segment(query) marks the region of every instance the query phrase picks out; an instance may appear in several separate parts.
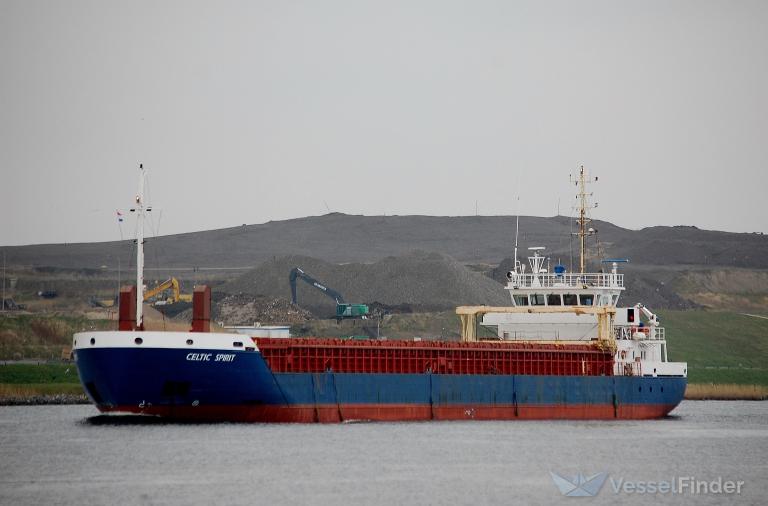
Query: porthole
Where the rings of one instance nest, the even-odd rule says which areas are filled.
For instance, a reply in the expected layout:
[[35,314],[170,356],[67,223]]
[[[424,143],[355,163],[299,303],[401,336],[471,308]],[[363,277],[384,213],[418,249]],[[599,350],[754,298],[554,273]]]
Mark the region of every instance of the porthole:
[[138,337],[134,339],[135,344],[140,345],[143,343],[143,339],[140,337]]
[[91,338],[90,340],[90,344],[93,345],[95,344],[95,338]]
[[187,345],[193,345],[193,340],[191,339],[187,339],[186,342]]
[[243,343],[241,342],[233,342],[233,346],[236,347],[243,347]]

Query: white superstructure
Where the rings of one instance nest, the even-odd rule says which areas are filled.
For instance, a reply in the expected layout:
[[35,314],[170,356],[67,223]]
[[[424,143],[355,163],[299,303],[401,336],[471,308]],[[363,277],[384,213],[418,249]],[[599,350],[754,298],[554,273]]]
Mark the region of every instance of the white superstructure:
[[[620,296],[625,289],[624,276],[618,272],[618,264],[629,261],[625,259],[607,259],[600,263],[610,270],[603,269],[595,273],[586,273],[587,255],[586,238],[597,231],[586,226],[591,221],[586,211],[593,207],[587,202],[592,193],[586,193],[585,184],[596,180],[588,179],[582,167],[575,182],[579,188],[579,217],[580,273],[569,273],[563,265],[555,265],[550,273],[548,258],[542,254],[545,248],[540,246],[529,248],[528,267],[518,260],[515,246],[514,270],[507,273],[508,280],[505,289],[509,291],[513,308],[531,308],[531,312],[488,312],[483,315],[481,326],[496,327],[498,340],[550,341],[594,341],[598,332],[598,320],[595,315],[577,311],[579,307],[606,307],[615,309],[615,317],[610,324],[616,345],[616,374],[662,376],[667,375],[684,376],[688,373],[686,363],[667,363],[667,351],[664,328],[659,326],[658,317],[641,304],[625,307],[618,307]],[[560,311],[571,306],[575,311]],[[545,308],[560,308],[549,313]]]

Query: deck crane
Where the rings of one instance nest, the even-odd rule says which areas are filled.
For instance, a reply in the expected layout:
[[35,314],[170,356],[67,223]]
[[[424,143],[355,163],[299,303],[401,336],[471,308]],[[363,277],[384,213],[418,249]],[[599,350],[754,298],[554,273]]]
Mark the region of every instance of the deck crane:
[[637,303],[634,307],[639,309],[647,318],[651,326],[655,327],[659,325],[659,320],[657,315],[652,312],[641,303]]
[[368,315],[369,309],[367,305],[363,304],[354,304],[346,303],[342,295],[338,292],[322,283],[308,274],[299,267],[295,267],[290,271],[289,280],[291,289],[292,303],[297,304],[297,291],[296,280],[300,279],[319,290],[329,297],[335,300],[336,304],[336,316],[337,320],[345,318],[364,318]]

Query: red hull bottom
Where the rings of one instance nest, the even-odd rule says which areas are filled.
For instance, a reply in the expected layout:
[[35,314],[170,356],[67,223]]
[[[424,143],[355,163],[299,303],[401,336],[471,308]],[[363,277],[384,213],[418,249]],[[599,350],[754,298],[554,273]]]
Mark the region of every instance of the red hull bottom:
[[137,406],[98,407],[102,412],[129,413],[158,416],[180,420],[203,421],[289,423],[336,423],[348,421],[418,421],[441,420],[598,420],[621,419],[651,419],[662,418],[674,409],[677,405],[657,404],[642,404],[614,406],[610,405],[528,405],[516,407],[512,405],[480,406],[437,406],[406,404],[373,405],[369,404],[344,404],[328,406],[300,405],[288,406],[154,406],[141,408]]

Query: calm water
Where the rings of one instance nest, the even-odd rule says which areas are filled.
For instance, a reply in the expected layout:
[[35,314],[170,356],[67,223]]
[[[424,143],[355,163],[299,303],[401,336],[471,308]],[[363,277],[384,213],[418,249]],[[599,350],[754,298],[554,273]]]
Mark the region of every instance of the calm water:
[[[91,406],[0,407],[0,504],[288,504],[460,505],[467,504],[728,504],[768,504],[768,402],[685,402],[666,420],[635,422],[461,422],[319,425],[177,425],[103,420]],[[640,495],[614,492],[609,478],[596,498],[563,497],[550,479],[549,470],[566,474],[608,472],[611,478],[635,481],[664,481],[676,476],[690,476],[709,481],[719,478],[744,481],[741,495]]]

